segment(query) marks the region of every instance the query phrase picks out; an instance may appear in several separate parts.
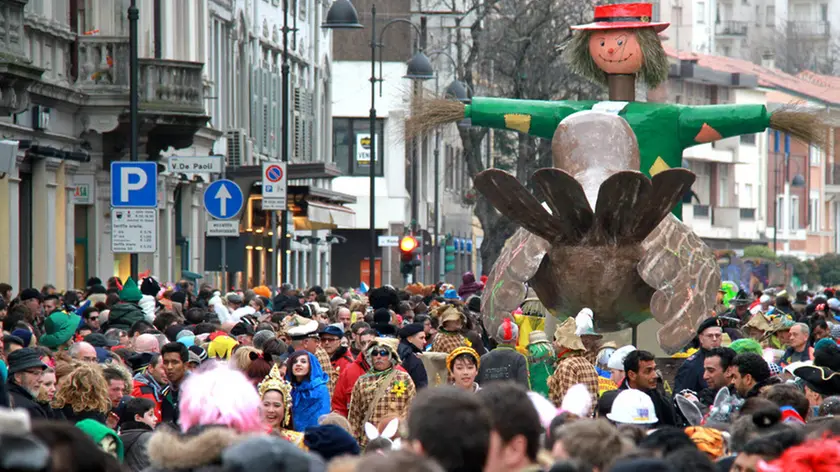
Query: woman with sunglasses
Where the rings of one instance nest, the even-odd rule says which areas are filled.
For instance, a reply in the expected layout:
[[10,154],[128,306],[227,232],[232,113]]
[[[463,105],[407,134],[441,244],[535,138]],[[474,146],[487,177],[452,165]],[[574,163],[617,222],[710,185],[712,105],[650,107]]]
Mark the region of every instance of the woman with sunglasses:
[[308,426],[317,426],[319,417],[330,412],[330,396],[328,388],[328,377],[316,357],[307,351],[300,350],[293,353],[287,361],[287,378],[292,386],[292,416],[294,420],[294,430],[303,433]]

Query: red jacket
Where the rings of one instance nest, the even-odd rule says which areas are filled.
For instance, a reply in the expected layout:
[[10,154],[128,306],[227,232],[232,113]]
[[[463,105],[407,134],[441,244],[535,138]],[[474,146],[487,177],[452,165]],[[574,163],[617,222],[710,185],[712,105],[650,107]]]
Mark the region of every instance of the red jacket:
[[348,366],[354,363],[354,360],[348,350],[342,355],[336,359],[332,359],[331,362],[334,371],[338,373],[339,376]]
[[[351,398],[352,391],[358,379],[367,372],[370,368],[362,353],[360,353],[354,362],[348,364],[341,369],[332,397],[331,404],[332,411],[347,417]],[[401,366],[397,366],[397,369],[406,372]]]
[[153,386],[142,381],[136,376],[133,382],[133,387],[131,396],[137,398],[145,398],[152,401],[155,405],[154,412],[158,422],[162,422],[162,401],[158,397]]

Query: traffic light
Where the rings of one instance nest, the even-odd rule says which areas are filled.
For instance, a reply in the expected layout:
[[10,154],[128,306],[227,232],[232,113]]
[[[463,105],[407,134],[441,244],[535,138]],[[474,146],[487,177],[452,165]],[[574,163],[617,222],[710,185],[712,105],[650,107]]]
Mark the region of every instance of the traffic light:
[[444,250],[445,254],[444,261],[445,261],[444,268],[444,272],[448,273],[455,270],[455,262],[456,258],[455,255],[456,250],[454,238],[448,236]]
[[420,245],[418,241],[415,237],[408,235],[402,237],[399,244],[401,259],[400,270],[403,275],[408,275],[413,273],[415,267],[419,266],[422,262],[419,258],[420,250]]

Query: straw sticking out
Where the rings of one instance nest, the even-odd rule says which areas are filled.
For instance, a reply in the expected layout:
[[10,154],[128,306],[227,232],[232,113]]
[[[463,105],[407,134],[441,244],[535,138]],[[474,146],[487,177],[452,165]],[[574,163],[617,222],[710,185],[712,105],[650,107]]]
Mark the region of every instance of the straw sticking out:
[[465,105],[460,101],[435,98],[421,98],[412,101],[411,115],[406,121],[405,127],[406,137],[414,137],[431,130],[440,125],[456,122],[464,119]]
[[783,108],[772,113],[770,119],[770,128],[787,133],[794,137],[811,144],[824,148],[826,137],[826,130],[827,126],[815,111],[803,111],[802,109],[790,108]]

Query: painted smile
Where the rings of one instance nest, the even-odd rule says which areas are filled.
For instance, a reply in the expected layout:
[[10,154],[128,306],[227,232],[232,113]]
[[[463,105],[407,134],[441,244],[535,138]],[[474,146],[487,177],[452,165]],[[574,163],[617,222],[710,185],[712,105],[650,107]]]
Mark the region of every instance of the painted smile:
[[606,58],[600,54],[599,55],[600,58],[605,61],[611,63],[619,63],[624,62],[634,55],[633,54],[633,53],[630,54],[624,58],[619,59],[615,60],[611,60]]

